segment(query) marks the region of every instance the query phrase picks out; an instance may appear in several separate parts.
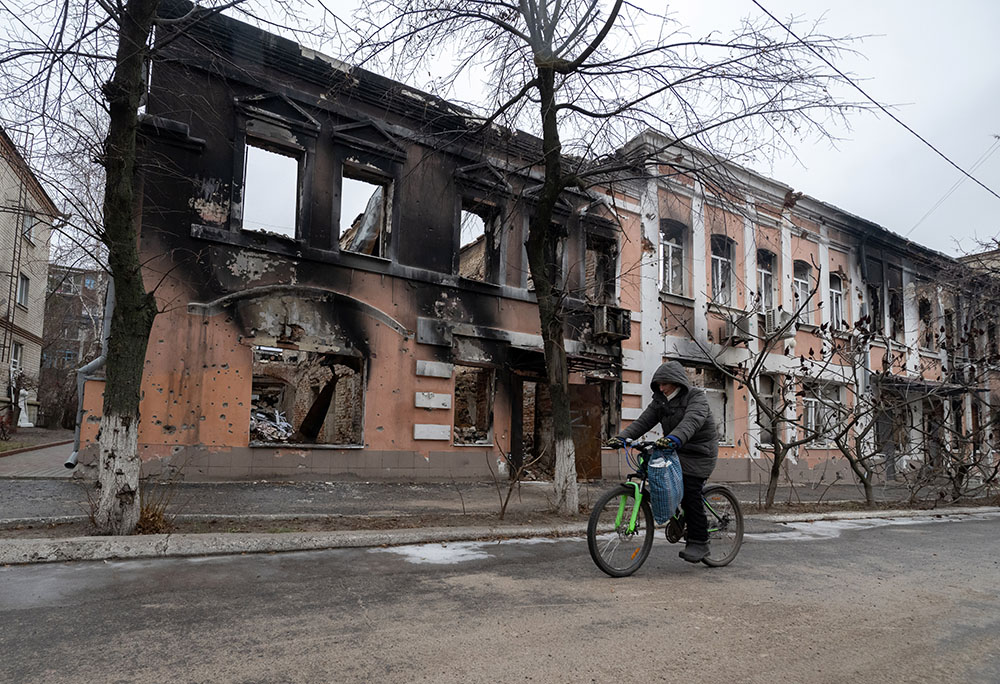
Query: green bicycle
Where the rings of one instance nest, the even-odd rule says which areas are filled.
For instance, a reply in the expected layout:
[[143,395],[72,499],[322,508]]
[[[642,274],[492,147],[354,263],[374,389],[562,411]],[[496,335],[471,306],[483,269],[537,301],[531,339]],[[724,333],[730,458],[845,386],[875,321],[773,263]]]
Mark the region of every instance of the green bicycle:
[[[592,559],[601,570],[612,577],[623,577],[631,575],[641,567],[650,553],[655,532],[653,516],[646,487],[647,465],[654,442],[634,442],[626,445],[626,460],[635,470],[624,483],[604,493],[596,502],[589,519],[587,532],[588,546]],[[702,562],[711,567],[721,567],[729,564],[737,555],[742,544],[744,529],[743,514],[739,503],[733,492],[723,485],[708,485],[703,490],[703,500],[709,523],[710,554]],[[665,526],[665,536],[669,542],[675,543],[683,538],[685,524],[682,510],[678,510]]]

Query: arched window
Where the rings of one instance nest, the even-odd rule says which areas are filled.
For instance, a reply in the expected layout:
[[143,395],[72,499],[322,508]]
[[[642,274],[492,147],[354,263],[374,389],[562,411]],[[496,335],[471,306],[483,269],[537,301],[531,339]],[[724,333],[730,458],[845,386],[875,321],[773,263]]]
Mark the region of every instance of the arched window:
[[794,308],[798,313],[798,322],[808,324],[812,322],[811,305],[810,301],[812,288],[811,278],[812,268],[806,261],[796,260],[794,264],[793,281],[793,301]]
[[684,255],[687,227],[683,224],[672,219],[660,219],[660,266],[659,277],[661,290],[670,294],[685,295]]
[[774,288],[776,265],[776,258],[775,254],[767,250],[761,249],[757,249],[757,295],[760,311],[766,311],[774,308]]
[[733,241],[725,235],[711,235],[711,264],[712,268],[711,275],[712,295],[714,303],[724,306],[731,306],[733,302],[733,280],[732,276],[733,270],[732,266],[733,258]]
[[830,330],[843,330],[846,320],[846,313],[844,309],[844,305],[843,286],[841,276],[832,273],[829,280],[830,294]]

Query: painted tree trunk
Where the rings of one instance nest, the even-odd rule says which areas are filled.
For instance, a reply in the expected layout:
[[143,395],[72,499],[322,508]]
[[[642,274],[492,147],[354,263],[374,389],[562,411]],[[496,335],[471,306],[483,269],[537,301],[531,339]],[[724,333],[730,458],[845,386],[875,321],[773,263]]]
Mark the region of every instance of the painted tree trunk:
[[115,73],[103,89],[108,105],[109,123],[102,161],[106,171],[104,202],[104,230],[102,239],[108,250],[109,267],[115,284],[116,304],[110,327],[102,421],[99,438],[100,458],[98,469],[98,484],[100,492],[95,520],[100,534],[132,534],[139,517],[139,460],[138,450],[139,404],[146,347],[156,309],[153,296],[145,291],[137,243],[138,231],[135,222],[135,166],[139,103],[145,88],[144,67],[152,25],[159,0],[130,0],[120,11]]

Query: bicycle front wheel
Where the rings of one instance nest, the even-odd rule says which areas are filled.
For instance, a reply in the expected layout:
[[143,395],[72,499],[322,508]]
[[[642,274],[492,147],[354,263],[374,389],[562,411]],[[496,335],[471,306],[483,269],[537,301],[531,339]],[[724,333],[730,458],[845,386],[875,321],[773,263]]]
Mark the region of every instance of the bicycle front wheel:
[[[654,535],[654,523],[648,497],[643,496],[637,511],[633,487],[624,484],[601,495],[596,503],[589,518],[587,537],[589,551],[596,565],[604,572],[613,577],[623,577],[631,575],[644,563],[650,552]],[[635,524],[629,529],[634,516]]]
[[704,489],[703,498],[709,530],[710,554],[702,561],[707,565],[713,567],[721,567],[729,564],[737,556],[742,543],[744,531],[743,514],[739,503],[734,494],[727,488],[716,485]]

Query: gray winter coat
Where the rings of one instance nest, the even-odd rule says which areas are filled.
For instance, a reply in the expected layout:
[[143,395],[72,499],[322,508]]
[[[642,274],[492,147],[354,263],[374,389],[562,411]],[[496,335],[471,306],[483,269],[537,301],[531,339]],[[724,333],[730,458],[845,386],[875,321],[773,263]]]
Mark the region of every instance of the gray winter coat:
[[[651,384],[653,399],[651,403],[636,420],[620,433],[619,438],[638,439],[658,423],[662,426],[664,436],[674,436],[680,440],[681,444],[677,451],[684,475],[708,479],[714,469],[718,452],[718,440],[716,424],[703,389],[692,387],[683,367],[675,360],[663,364],[654,372]],[[682,389],[672,400],[668,400],[659,389],[659,384],[667,382],[677,385]]]

